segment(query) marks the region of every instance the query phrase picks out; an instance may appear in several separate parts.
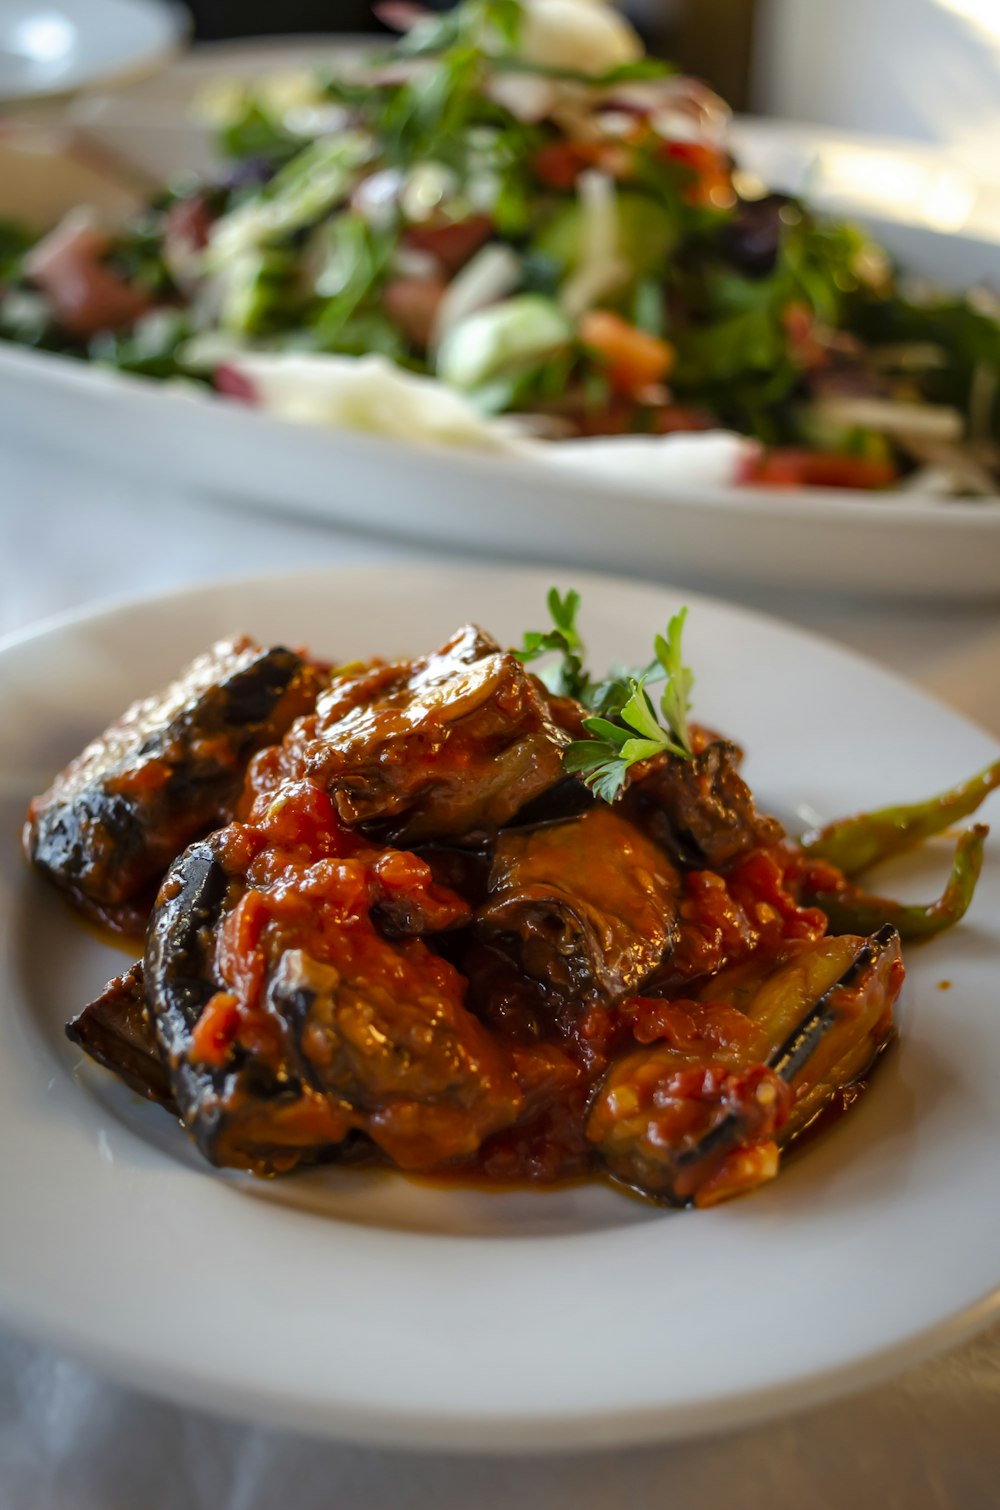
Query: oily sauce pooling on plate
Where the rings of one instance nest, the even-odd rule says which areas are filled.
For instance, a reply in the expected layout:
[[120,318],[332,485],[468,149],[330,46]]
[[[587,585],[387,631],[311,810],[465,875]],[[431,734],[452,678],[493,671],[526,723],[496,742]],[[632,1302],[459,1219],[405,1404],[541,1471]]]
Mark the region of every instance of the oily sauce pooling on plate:
[[576,594],[552,595],[552,630],[529,634],[515,653],[468,626],[425,658],[330,668],[244,639],[218,645],[165,692],[132,709],[32,803],[24,836],[28,857],[85,910],[130,930],[149,907],[144,957],[69,1024],[68,1034],[103,1065],[178,1118],[211,1162],[273,1176],[313,1162],[373,1163],[487,1183],[555,1181],[599,1171],[666,1203],[709,1205],[775,1176],[783,1148],[850,1096],[894,1034],[893,1009],[904,975],[900,943],[958,922],[976,886],[985,829],[963,835],[945,896],[923,909],[863,895],[853,878],[858,870],[957,821],[1000,782],[1000,766],[932,802],[847,820],[795,843],[754,805],[736,747],[686,720],[692,679],[682,657],[683,614],[672,620],[650,666],[597,680],[586,670]]

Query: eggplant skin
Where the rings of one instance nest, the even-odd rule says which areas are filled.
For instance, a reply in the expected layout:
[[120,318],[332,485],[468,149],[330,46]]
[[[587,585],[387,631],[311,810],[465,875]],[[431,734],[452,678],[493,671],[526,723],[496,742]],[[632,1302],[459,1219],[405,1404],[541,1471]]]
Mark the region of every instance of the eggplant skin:
[[166,1062],[178,1114],[205,1157],[214,1163],[222,1162],[217,1145],[223,1130],[223,1109],[232,1092],[233,1070],[223,1072],[189,1062],[191,1032],[205,1006],[221,987],[212,974],[215,930],[223,918],[233,889],[211,839],[191,845],[169,871],[160,892],[149,925],[144,963],[147,1002],[157,1039]]
[[518,1117],[524,1101],[507,1055],[464,1004],[464,980],[419,941],[397,946],[379,936],[372,922],[343,925],[362,932],[365,942],[358,953],[356,930],[335,964],[310,956],[302,943],[314,936],[308,916],[271,918],[259,959],[266,969],[259,996],[218,1056],[199,1031],[205,1010],[225,1012],[238,1000],[224,978],[218,950],[219,938],[235,908],[256,895],[246,876],[248,857],[237,825],[192,844],[167,874],[150,921],[144,965],[148,1006],[181,1120],[209,1162],[266,1174],[283,1173],[299,1164],[357,1155],[357,1138],[348,1151],[348,1136],[360,1133],[402,1167],[429,1167],[474,1154],[485,1137]]
[[706,1190],[730,1156],[767,1143],[775,1151],[764,1178],[777,1173],[777,1152],[791,1144],[846,1088],[857,1085],[895,1034],[893,1010],[904,976],[898,932],[887,927],[869,939],[845,936],[822,939],[789,959],[764,980],[744,1011],[753,1035],[728,1042],[711,1032],[699,1043],[696,1027],[679,1045],[670,1039],[626,1054],[611,1066],[588,1111],[587,1136],[613,1177],[648,1196],[676,1205],[703,1204]]
[[168,1072],[161,1055],[146,1004],[142,962],[138,962],[122,975],[111,980],[101,994],[66,1026],[67,1036],[93,1059],[118,1077],[135,1093],[176,1113]]
[[468,844],[491,838],[522,809],[564,781],[562,756],[569,739],[551,720],[543,691],[513,654],[505,652],[480,630],[470,624],[459,630],[432,656],[334,678],[328,691],[319,700],[315,717],[301,721],[284,744],[287,777],[307,778],[330,793],[341,822],[380,842],[405,846],[459,840]]
[[161,888],[149,925],[144,965],[147,1004],[160,1052],[168,1071],[177,1113],[205,1159],[218,1166],[249,1170],[260,1176],[279,1175],[301,1164],[344,1157],[356,1162],[360,1151],[349,1118],[335,1105],[326,1103],[286,1064],[274,1071],[238,1048],[220,1069],[191,1059],[192,1031],[206,1005],[223,986],[214,973],[215,933],[245,891],[243,881],[229,875],[219,855],[220,834],[192,844],[171,868]]
[[751,791],[739,773],[740,750],[728,741],[713,740],[692,761],[667,758],[650,763],[652,768],[631,786],[625,802],[639,824],[682,866],[726,871],[757,847],[774,843],[784,835],[779,822],[757,812]]
[[298,655],[281,647],[264,649],[245,637],[221,642],[193,663],[165,692],[137,703],[81,753],[31,805],[23,839],[29,860],[82,906],[111,920],[116,909],[127,911],[152,891],[166,869],[190,840],[226,819],[242,785],[247,763],[257,750],[280,739],[294,719],[314,706],[322,676]]
[[159,1038],[172,1063],[183,1053],[188,1037],[207,1003],[220,988],[210,973],[215,929],[221,920],[231,888],[230,881],[210,839],[192,844],[172,867],[160,891],[148,930],[144,964],[147,998],[156,1023]]
[[663,851],[622,816],[601,803],[579,817],[534,828],[512,828],[502,833],[495,848],[487,901],[477,915],[477,933],[497,940],[529,976],[560,995],[617,997],[635,991],[660,967],[674,945],[679,919],[680,876]]

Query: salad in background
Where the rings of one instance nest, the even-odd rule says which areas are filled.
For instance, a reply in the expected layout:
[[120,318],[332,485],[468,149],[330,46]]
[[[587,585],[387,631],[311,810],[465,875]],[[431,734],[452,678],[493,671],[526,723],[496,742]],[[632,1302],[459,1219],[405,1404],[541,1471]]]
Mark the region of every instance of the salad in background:
[[[119,227],[82,208],[45,235],[0,223],[0,336],[150,377],[194,381],[290,417],[497,448],[522,445],[564,453],[640,445],[659,462],[666,454],[657,438],[687,437],[676,454],[694,457],[700,435],[746,483],[911,489],[976,497],[1000,493],[1000,301],[983,290],[960,299],[911,288],[861,229],[823,217],[741,173],[727,149],[728,110],[706,87],[647,57],[627,21],[600,0],[469,0],[442,16],[391,0],[378,13],[403,33],[395,45],[293,87],[230,91],[215,101],[224,166],[209,179],[183,178]],[[720,429],[754,443],[724,442]]]

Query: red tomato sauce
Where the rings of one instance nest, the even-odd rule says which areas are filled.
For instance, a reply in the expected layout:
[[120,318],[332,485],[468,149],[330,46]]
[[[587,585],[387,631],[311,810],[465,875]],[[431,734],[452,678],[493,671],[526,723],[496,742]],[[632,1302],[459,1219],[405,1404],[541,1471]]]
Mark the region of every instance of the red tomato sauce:
[[[494,1054],[491,1073],[506,1086],[510,1124],[486,1131],[472,1155],[456,1158],[453,1118],[436,1131],[433,1108],[422,1109],[419,1166],[488,1183],[549,1183],[582,1175],[594,1164],[585,1129],[589,1103],[613,1060],[638,1045],[666,1044],[689,1059],[663,1113],[665,1135],[678,1136],[685,1117],[694,1127],[701,1102],[727,1100],[759,1108],[759,1073],[733,1067],[766,1050],[753,1023],[735,1007],[698,998],[699,985],[725,967],[774,961],[826,932],[826,919],[818,909],[799,907],[793,892],[802,863],[788,847],[754,852],[726,876],[694,870],[684,876],[678,941],[656,993],[617,1001],[556,1001],[501,953],[484,944],[448,946],[471,917],[471,905],[456,891],[435,881],[431,864],[418,854],[378,846],[340,824],[329,796],[305,779],[274,785],[273,751],[258,757],[245,820],[226,829],[221,851],[224,866],[245,888],[218,930],[215,964],[223,988],[210,1000],[193,1032],[194,1057],[217,1067],[237,1045],[277,1070],[287,1058],[286,1026],[267,1002],[267,981],[282,952],[294,947],[373,993],[411,1001],[432,1001],[457,1018],[469,1017]],[[432,938],[388,937],[379,919],[396,907]],[[780,1120],[784,1087],[767,1071],[776,1091],[760,1129],[764,1142]],[[379,1145],[406,1165],[392,1136]],[[349,1115],[342,1126],[370,1126]]]

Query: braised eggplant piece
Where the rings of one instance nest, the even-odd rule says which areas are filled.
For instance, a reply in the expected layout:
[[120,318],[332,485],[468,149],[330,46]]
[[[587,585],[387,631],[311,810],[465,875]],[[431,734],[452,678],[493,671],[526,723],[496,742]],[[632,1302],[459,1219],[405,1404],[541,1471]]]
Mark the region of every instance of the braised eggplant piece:
[[570,775],[529,803],[511,819],[509,827],[534,826],[578,817],[592,809],[597,799],[587,786],[575,776]]
[[486,900],[492,861],[492,848],[488,845],[476,848],[454,844],[418,846],[414,852],[429,866],[434,883],[462,897],[474,909]]
[[517,1117],[523,1100],[506,1054],[464,1005],[466,984],[455,968],[417,939],[391,942],[379,932],[372,914],[389,887],[399,893],[408,866],[414,911],[427,913],[427,895],[434,897],[444,927],[468,911],[461,897],[447,900],[418,856],[380,850],[343,832],[327,795],[306,783],[286,788],[268,823],[258,829],[237,825],[189,848],[167,875],[151,922],[145,959],[148,1000],[182,1119],[211,1161],[270,1174],[333,1155],[350,1132],[361,1132],[403,1168],[428,1167],[473,1155],[484,1137]]
[[689,761],[666,756],[650,763],[650,768],[632,784],[626,800],[640,824],[680,864],[699,869],[726,870],[756,848],[775,843],[783,835],[778,821],[758,813],[751,791],[738,771],[741,753],[730,741],[712,741]]
[[442,961],[399,960],[382,981],[373,981],[369,972],[346,975],[300,950],[288,949],[281,955],[268,987],[268,1003],[291,1027],[304,1076],[320,1093],[350,1106],[368,1135],[402,1168],[428,1168],[473,1156],[486,1136],[515,1121],[522,1108],[522,1095],[502,1050],[463,1005],[464,981]]
[[138,1094],[176,1113],[169,1077],[161,1055],[146,1004],[142,962],[137,962],[125,974],[110,981],[100,996],[66,1026],[67,1036],[97,1062],[114,1073]]
[[282,776],[307,777],[330,792],[340,821],[388,842],[407,845],[456,837],[468,842],[494,834],[522,808],[563,780],[562,752],[569,739],[550,719],[543,693],[517,660],[472,625],[460,631],[435,654],[425,659],[334,678],[329,692],[320,698],[314,718],[302,720],[286,740]]
[[898,932],[888,927],[869,940],[844,936],[824,940],[800,951],[765,981],[741,1014],[723,1002],[683,1004],[677,1030],[678,1006],[663,1015],[664,1043],[626,1055],[613,1066],[591,1106],[586,1133],[616,1177],[640,1191],[673,1204],[710,1205],[776,1175],[780,1150],[816,1118],[837,1093],[860,1078],[894,1035],[892,1010],[904,977]]
[[142,904],[170,863],[193,838],[226,820],[241,787],[247,764],[254,751],[281,738],[293,721],[313,705],[321,684],[320,672],[283,647],[264,649],[245,637],[221,642],[192,665],[161,694],[136,703],[69,765],[44,794],[31,802],[24,840],[29,859],[86,910],[129,927],[142,918]]
[[501,833],[495,849],[487,902],[478,914],[477,929],[486,938],[494,936],[513,952],[526,974],[564,995],[588,996],[597,992],[611,998],[635,991],[663,963],[676,935],[680,882],[676,871],[658,846],[612,809],[601,803],[577,819],[527,829],[515,828]]
[[[178,1114],[204,1156],[216,1165],[248,1169],[263,1175],[284,1172],[301,1164],[331,1157],[353,1127],[347,1108],[326,1105],[324,1098],[312,1094],[289,1069],[288,1056],[280,1054],[282,1026],[276,1023],[279,1048],[269,1064],[243,1048],[232,1049],[226,1040],[236,1002],[228,1000],[214,962],[218,931],[244,891],[227,870],[218,836],[193,845],[174,863],[161,889],[149,928],[145,958],[146,995],[158,1042],[166,1061]],[[194,1035],[210,1007],[219,1021],[212,1035],[203,1031],[200,1045]],[[216,1043],[223,1052],[211,1052]]]

